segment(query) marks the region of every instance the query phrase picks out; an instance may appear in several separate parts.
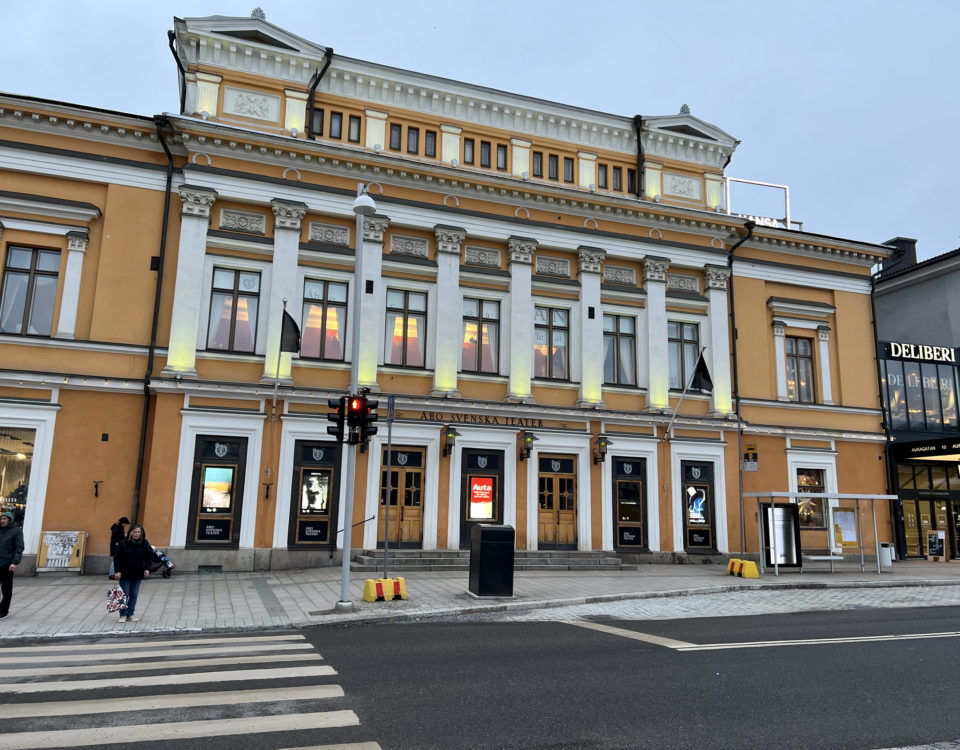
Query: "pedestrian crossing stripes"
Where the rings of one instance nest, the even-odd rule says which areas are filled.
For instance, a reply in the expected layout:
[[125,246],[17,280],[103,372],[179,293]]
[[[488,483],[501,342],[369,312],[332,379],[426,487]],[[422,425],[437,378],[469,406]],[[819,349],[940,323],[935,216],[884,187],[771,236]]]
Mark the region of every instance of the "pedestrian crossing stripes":
[[[380,750],[379,744],[363,737],[358,716],[345,703],[344,689],[328,680],[338,674],[301,634],[153,640],[128,639],[79,644],[53,644],[30,647],[0,648],[0,692],[7,696],[2,709],[5,730],[0,735],[0,750],[43,748],[88,747],[117,744],[132,748],[144,742],[202,741],[204,748],[234,747],[233,735],[243,735],[243,747],[295,747],[299,750]],[[226,682],[237,689],[215,689]],[[76,698],[63,701],[64,693]]]

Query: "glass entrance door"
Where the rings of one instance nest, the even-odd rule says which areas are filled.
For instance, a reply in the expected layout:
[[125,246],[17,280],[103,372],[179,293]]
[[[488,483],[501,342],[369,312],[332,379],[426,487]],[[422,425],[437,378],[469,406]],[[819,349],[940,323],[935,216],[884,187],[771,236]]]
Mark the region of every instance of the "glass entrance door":
[[[387,515],[389,512],[389,544],[401,547],[418,548],[422,546],[423,530],[423,504],[425,450],[421,448],[394,448],[390,456],[384,449],[381,473],[378,525],[378,547],[383,547],[387,532]],[[389,487],[389,507],[386,501]],[[390,466],[388,480],[388,462]]]
[[574,470],[574,459],[569,456],[548,456],[539,458],[538,493],[538,545],[540,549],[575,549],[577,541],[576,482]]

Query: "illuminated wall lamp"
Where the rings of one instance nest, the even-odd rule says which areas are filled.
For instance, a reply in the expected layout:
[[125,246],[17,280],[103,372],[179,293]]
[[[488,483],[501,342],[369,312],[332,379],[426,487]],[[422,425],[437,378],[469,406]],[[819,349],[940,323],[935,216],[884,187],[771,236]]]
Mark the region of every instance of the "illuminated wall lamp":
[[607,454],[608,446],[613,444],[605,435],[599,435],[594,443],[595,451],[593,458],[593,463],[604,463]]
[[519,454],[519,459],[522,461],[529,459],[532,451],[532,446],[533,442],[539,440],[533,433],[525,432],[521,434],[521,446]]
[[455,428],[447,426],[443,430],[443,438],[444,442],[442,454],[445,457],[454,451],[456,437],[460,436],[460,434]]

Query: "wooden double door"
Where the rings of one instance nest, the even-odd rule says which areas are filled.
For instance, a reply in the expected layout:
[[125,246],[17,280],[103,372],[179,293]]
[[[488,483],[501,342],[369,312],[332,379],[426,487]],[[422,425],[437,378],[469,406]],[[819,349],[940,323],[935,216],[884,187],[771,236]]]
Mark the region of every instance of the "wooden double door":
[[391,546],[406,548],[421,548],[423,538],[423,505],[425,478],[425,448],[394,447],[390,454],[385,448],[382,455],[378,521],[378,547],[382,548],[388,537]]
[[538,548],[543,549],[577,549],[577,481],[574,456],[555,455],[557,456],[540,456],[538,463]]

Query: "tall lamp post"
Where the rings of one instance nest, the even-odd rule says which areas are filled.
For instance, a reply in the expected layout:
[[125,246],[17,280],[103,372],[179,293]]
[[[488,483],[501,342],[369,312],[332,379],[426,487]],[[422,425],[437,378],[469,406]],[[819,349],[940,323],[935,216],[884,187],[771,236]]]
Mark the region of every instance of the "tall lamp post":
[[[352,208],[356,216],[355,243],[355,275],[353,289],[353,323],[351,327],[352,356],[351,367],[350,394],[357,394],[359,387],[360,314],[362,301],[362,289],[364,282],[362,272],[363,242],[363,224],[365,216],[373,216],[376,212],[376,204],[366,191],[363,183],[357,183],[357,195]],[[344,534],[342,549],[342,576],[340,600],[335,604],[335,612],[349,612],[353,610],[353,604],[350,598],[350,562],[357,445],[344,442],[347,448],[347,463],[345,489]]]

